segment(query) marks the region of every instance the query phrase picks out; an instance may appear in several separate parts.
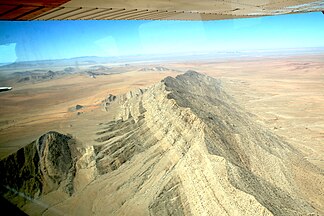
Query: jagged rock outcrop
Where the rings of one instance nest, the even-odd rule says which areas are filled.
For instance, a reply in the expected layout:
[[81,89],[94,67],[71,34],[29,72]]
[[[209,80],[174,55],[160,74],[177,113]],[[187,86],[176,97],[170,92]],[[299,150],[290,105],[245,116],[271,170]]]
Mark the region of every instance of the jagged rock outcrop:
[[75,173],[75,161],[74,138],[55,132],[48,132],[33,142],[23,148],[20,149],[15,153],[0,161],[0,176],[1,194],[10,200],[15,200],[15,204],[22,205],[27,201],[41,196],[57,189],[61,186],[64,191],[68,194],[71,195],[73,191],[73,180]]
[[139,99],[143,94],[146,90],[147,89],[135,89],[135,90],[128,92],[125,94],[120,95],[116,96],[110,94],[103,102],[103,104],[104,110],[109,111],[109,108],[113,101],[114,102],[121,106],[121,108],[122,112],[117,114],[116,118],[119,118],[126,119],[129,117],[130,113],[135,113],[134,117],[136,118],[143,112],[143,108],[141,105],[141,100]]
[[115,95],[109,94],[107,98],[104,100],[102,102],[103,109],[106,111],[108,111],[108,108],[111,103],[116,100],[117,97]]

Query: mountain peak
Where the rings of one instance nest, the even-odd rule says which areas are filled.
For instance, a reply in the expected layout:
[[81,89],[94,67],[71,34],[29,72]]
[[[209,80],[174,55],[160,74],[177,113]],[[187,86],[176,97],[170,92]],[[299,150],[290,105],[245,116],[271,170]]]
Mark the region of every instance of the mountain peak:
[[[221,214],[239,211],[241,215],[248,212],[239,210],[241,205],[250,205],[248,215],[263,211],[268,214],[293,215],[297,212],[302,214],[314,211],[313,207],[299,195],[301,191],[293,185],[295,181],[291,173],[290,168],[299,157],[297,151],[279,137],[256,123],[250,118],[249,114],[235,103],[222,87],[221,81],[193,71],[189,71],[181,75],[165,78],[160,85],[156,85],[148,89],[144,93],[126,101],[120,106],[123,122],[111,122],[109,128],[100,141],[107,143],[98,148],[102,159],[98,161],[102,170],[119,169],[129,161],[136,161],[135,157],[145,158],[150,149],[155,149],[162,158],[173,158],[170,163],[173,168],[165,168],[169,173],[170,181],[163,183],[155,193],[159,193],[158,197],[152,198],[150,208],[151,215],[163,214],[161,203],[172,204],[167,201],[170,197],[179,197],[182,202],[173,207],[178,211],[186,212],[186,209],[178,209],[186,202],[190,203],[190,209],[198,209],[202,212],[217,212]],[[112,139],[110,134],[121,136],[120,131],[130,125],[136,130],[126,130],[131,134],[132,140]],[[129,153],[107,150],[118,144],[125,149],[138,149]],[[193,197],[201,193],[200,199],[193,203],[187,200],[186,197]],[[112,154],[106,157],[101,149]],[[159,159],[152,159],[152,164],[159,163]],[[121,160],[119,154],[129,156]],[[237,200],[235,205],[225,203]],[[116,164],[111,168],[107,168],[107,164]],[[247,204],[245,200],[250,200],[254,205]],[[171,188],[175,188],[171,194],[167,191]],[[226,200],[221,194],[228,194]],[[203,207],[203,203],[213,203]],[[197,179],[198,185],[194,183],[193,179]],[[236,191],[229,196],[230,191]],[[221,204],[216,201],[222,199]],[[214,194],[210,198],[209,193]],[[224,212],[220,208],[226,208]],[[191,167],[189,171],[186,167]],[[222,176],[226,176],[226,181]]]

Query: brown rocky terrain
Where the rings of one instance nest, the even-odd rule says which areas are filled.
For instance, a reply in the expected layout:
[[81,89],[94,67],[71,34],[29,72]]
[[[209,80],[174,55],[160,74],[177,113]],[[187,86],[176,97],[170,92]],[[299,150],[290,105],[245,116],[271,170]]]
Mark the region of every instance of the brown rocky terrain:
[[76,158],[74,141],[71,137],[55,132],[48,132],[40,137],[40,138],[20,149],[15,153],[0,161],[0,165],[1,177],[0,181],[1,187],[1,193],[8,199],[21,206],[31,199],[37,198],[44,194],[46,194],[58,189],[62,185],[64,191],[68,194],[73,194],[73,180],[75,173],[75,160]]
[[[44,135],[36,141],[1,161],[1,169],[5,170],[11,167],[17,167],[4,176],[5,172],[1,172],[1,178],[9,187],[23,194],[29,194],[33,199],[23,201],[14,198],[15,194],[9,191],[1,192],[5,197],[20,205],[21,209],[31,215],[56,215],[60,214],[75,215],[252,215],[318,215],[324,213],[324,176],[317,167],[308,162],[298,150],[268,129],[255,121],[253,117],[237,104],[225,91],[221,81],[192,71],[188,72],[175,78],[169,77],[146,89],[139,89],[118,96],[109,95],[103,104],[108,117],[97,122],[96,130],[92,131],[94,139],[88,143],[79,143],[71,137],[52,132]],[[25,169],[29,173],[34,172],[37,178],[23,175],[23,183],[8,182],[10,176],[21,175]],[[57,161],[66,161],[65,166],[61,166]],[[49,168],[56,178],[46,173]],[[49,189],[32,189],[36,187]],[[89,130],[93,127],[88,125]]]

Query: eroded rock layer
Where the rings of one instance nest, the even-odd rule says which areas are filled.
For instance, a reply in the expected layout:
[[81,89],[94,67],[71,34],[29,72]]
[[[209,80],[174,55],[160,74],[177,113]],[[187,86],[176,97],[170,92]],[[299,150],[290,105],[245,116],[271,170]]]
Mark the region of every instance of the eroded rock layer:
[[[174,209],[180,216],[184,211],[199,215],[204,213],[211,214],[247,215],[256,214],[294,215],[316,212],[309,200],[303,198],[303,193],[295,179],[294,166],[305,166],[293,162],[301,159],[299,153],[288,144],[270,132],[262,128],[251,120],[248,114],[235,104],[231,98],[224,92],[219,81],[192,71],[190,71],[175,78],[168,77],[142,94],[131,97],[121,105],[119,116],[122,120],[109,123],[108,130],[102,132],[106,136],[101,136],[98,140],[107,142],[97,148],[100,155],[111,155],[99,160],[101,170],[103,160],[108,160],[109,168],[105,168],[106,171],[116,169],[124,163],[132,159],[135,154],[140,154],[150,148],[155,148],[162,157],[168,157],[170,163],[169,176],[177,180],[176,186],[171,186],[175,180],[171,180],[164,185],[150,204],[150,213],[154,215],[174,214],[170,209]],[[308,171],[321,178],[317,173],[316,168],[313,167]],[[181,208],[183,199],[188,208]],[[103,153],[100,149],[110,149]],[[152,166],[156,166],[160,161],[156,161]],[[176,203],[177,208],[169,207]]]

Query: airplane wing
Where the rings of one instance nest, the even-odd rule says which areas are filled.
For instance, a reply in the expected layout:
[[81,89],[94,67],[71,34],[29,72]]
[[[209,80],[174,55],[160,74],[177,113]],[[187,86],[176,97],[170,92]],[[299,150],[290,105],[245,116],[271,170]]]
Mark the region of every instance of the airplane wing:
[[0,0],[0,20],[215,20],[243,18],[274,15],[294,13],[299,13],[320,11],[324,11],[324,1],[304,0],[197,0],[102,0],[9,0]]
[[0,92],[7,91],[13,90],[12,89],[12,87],[0,87]]

